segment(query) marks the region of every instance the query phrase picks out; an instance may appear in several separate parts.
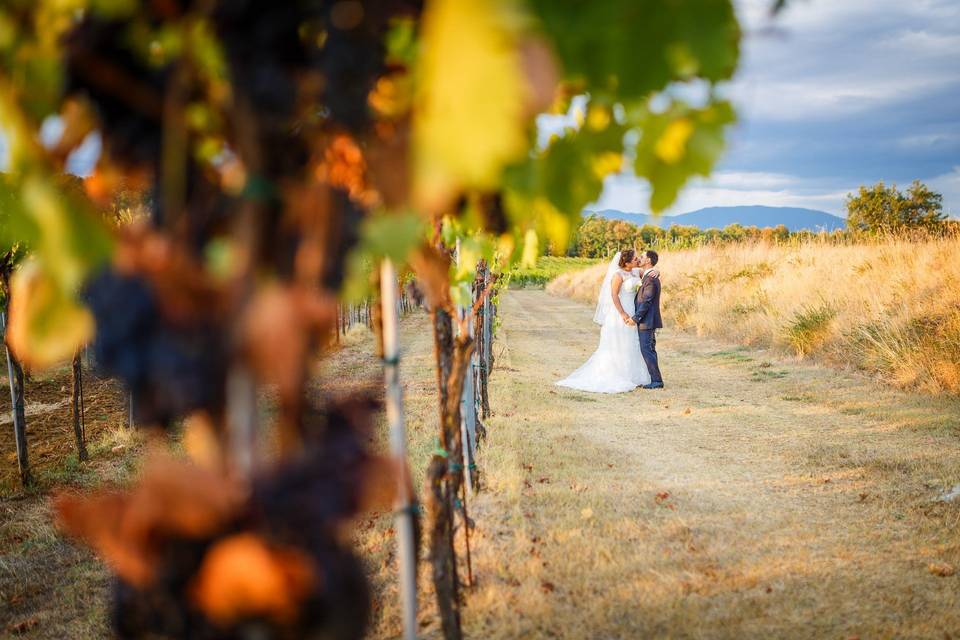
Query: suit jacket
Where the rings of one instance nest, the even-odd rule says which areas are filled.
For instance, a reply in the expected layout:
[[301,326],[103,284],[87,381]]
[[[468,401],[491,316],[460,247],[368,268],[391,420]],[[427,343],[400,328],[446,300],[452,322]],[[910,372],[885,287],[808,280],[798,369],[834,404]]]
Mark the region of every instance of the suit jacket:
[[663,327],[660,309],[660,298],[661,286],[659,277],[648,276],[642,279],[635,298],[635,312],[633,316],[639,331],[658,329]]

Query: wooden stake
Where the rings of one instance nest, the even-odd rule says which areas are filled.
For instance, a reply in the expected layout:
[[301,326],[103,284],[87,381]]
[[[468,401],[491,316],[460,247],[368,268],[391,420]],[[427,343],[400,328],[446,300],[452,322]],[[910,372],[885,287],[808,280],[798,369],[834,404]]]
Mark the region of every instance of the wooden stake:
[[71,409],[73,427],[75,436],[78,455],[78,460],[85,461],[88,459],[88,454],[85,444],[85,437],[83,425],[82,398],[82,393],[81,352],[78,350],[75,355],[72,362]]
[[[399,376],[399,352],[397,294],[397,277],[393,264],[388,258],[382,262],[380,279],[384,370],[386,393],[386,412],[389,428],[391,454],[404,471],[407,467],[406,437],[402,403],[402,389]],[[417,566],[414,518],[412,510],[415,505],[405,473],[397,477],[397,499],[395,521],[397,536],[399,567],[399,581],[404,639],[415,640],[417,629]]]
[[[25,486],[31,485],[33,480],[29,466],[25,427],[24,378],[22,368],[5,341],[8,377],[12,404],[11,408],[13,423],[16,452],[21,484]],[[6,330],[6,311],[1,311],[0,316],[0,328],[5,338]]]
[[430,557],[434,586],[444,639],[459,640],[462,636],[459,606],[459,585],[453,542],[453,502],[458,493],[460,474],[449,474],[449,462],[463,460],[458,450],[460,441],[459,418],[459,386],[449,387],[458,380],[455,374],[455,346],[451,316],[444,308],[431,308],[438,386],[440,423],[439,438],[442,451],[434,454],[427,472],[428,484],[427,498],[430,523]]
[[257,407],[256,384],[252,373],[243,364],[235,362],[228,373],[226,391],[227,426],[231,469],[241,478],[248,479],[252,476],[255,462],[254,458],[257,422]]

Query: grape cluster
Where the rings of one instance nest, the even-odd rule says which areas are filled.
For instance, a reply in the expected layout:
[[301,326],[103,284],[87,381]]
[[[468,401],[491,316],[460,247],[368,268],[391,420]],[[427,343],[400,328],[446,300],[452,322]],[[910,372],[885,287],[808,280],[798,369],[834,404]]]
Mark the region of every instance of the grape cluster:
[[[178,537],[165,540],[155,564],[158,572],[148,586],[139,588],[119,579],[114,587],[112,620],[119,638],[188,638],[221,640],[256,637],[265,639],[328,638],[348,640],[362,637],[370,616],[370,592],[361,561],[339,541],[337,530],[345,520],[357,514],[371,459],[366,449],[373,413],[379,405],[362,396],[334,404],[325,412],[310,410],[307,423],[312,441],[300,460],[255,479],[249,506],[216,535],[202,539]],[[251,533],[272,544],[301,551],[308,557],[313,586],[293,619],[282,622],[254,614],[242,616],[228,626],[213,622],[191,592],[201,566],[216,542],[242,532]]]
[[225,351],[224,336],[216,327],[199,322],[175,327],[163,317],[151,286],[139,277],[121,275],[110,269],[104,269],[87,282],[83,297],[95,317],[97,329],[93,347],[97,365],[105,374],[119,378],[133,394],[137,422],[151,424],[169,424],[176,418],[196,409],[218,407],[223,401],[225,372]]

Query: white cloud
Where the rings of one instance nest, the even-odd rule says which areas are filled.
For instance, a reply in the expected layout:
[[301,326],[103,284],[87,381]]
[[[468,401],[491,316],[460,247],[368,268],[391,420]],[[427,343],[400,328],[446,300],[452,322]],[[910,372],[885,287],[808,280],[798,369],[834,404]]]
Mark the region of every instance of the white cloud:
[[852,78],[846,77],[788,80],[771,80],[741,83],[731,88],[731,97],[736,101],[744,119],[750,120],[757,119],[772,121],[810,121],[816,119],[833,119],[874,110],[885,105],[900,102],[918,95],[951,86],[957,82],[953,79],[928,77],[907,78],[878,76],[869,78]]
[[711,176],[710,181],[713,185],[734,189],[743,188],[755,188],[772,189],[798,183],[796,177],[778,173],[739,171],[719,171]]
[[960,73],[955,61],[960,50],[960,3],[953,1],[845,0],[793,2],[771,22],[768,3],[763,0],[741,0],[738,4],[739,14],[746,28],[741,69],[731,88],[745,119],[792,120],[804,121],[814,118],[828,118],[856,114],[887,104],[898,103],[929,91],[960,85]]
[[921,150],[936,147],[957,145],[960,141],[960,132],[939,132],[927,134],[915,134],[900,137],[897,141],[898,145],[906,149],[917,150]]

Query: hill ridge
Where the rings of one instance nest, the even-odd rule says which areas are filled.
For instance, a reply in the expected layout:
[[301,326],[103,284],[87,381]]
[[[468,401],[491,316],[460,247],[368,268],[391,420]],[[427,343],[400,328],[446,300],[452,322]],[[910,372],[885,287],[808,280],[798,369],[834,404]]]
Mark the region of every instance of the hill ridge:
[[722,228],[736,223],[743,226],[770,227],[784,225],[791,231],[807,230],[812,231],[844,229],[847,222],[842,218],[821,210],[799,207],[787,207],[760,205],[741,205],[739,206],[711,206],[681,214],[656,218],[648,214],[624,212],[616,209],[585,211],[583,215],[594,215],[606,219],[623,220],[641,226],[648,224],[664,228],[674,225],[696,226],[701,229]]

